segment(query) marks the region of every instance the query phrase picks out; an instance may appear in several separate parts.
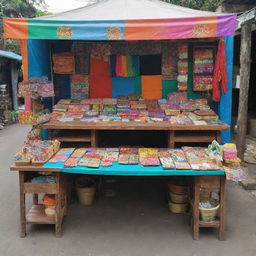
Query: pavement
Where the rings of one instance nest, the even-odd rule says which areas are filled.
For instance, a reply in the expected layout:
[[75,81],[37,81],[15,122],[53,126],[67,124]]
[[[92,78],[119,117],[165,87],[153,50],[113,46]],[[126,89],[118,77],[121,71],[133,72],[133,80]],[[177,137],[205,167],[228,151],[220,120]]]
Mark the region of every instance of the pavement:
[[[2,169],[0,173],[0,256],[71,256],[166,256],[242,256],[256,256],[256,197],[254,193],[243,189],[239,184],[228,182],[227,187],[227,226],[226,241],[218,241],[217,236],[217,230],[207,228],[201,229],[199,241],[193,241],[189,223],[189,215],[182,215],[172,214],[168,210],[165,198],[165,188],[163,184],[167,181],[163,178],[122,178],[119,183],[119,189],[116,197],[112,198],[98,197],[93,205],[89,207],[81,206],[75,200],[71,205],[63,226],[63,238],[55,238],[53,226],[27,226],[27,238],[19,238],[19,212],[18,173],[8,171],[14,154],[22,144],[28,130],[26,126],[13,125],[0,132],[0,161]],[[31,198],[28,203],[31,204]]]

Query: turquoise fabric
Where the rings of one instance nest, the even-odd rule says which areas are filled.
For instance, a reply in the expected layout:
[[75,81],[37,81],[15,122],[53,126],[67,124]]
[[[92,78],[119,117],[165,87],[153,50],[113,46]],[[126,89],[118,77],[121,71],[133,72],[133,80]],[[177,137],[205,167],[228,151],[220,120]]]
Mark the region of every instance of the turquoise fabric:
[[64,163],[47,163],[43,165],[43,168],[52,168],[61,169],[59,170],[66,173],[79,174],[105,175],[136,176],[189,176],[212,175],[225,175],[225,172],[222,170],[203,171],[187,170],[163,170],[162,166],[150,167],[145,167],[141,165],[121,165],[117,163],[113,163],[113,166],[109,167],[103,167],[95,168],[82,167],[64,168]]

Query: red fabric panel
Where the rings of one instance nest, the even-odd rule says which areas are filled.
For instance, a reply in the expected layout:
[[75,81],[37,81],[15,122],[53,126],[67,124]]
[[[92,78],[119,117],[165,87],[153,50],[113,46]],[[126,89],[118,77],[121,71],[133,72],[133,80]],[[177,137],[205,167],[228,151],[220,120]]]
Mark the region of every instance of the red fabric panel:
[[110,72],[109,62],[107,62],[101,59],[97,59],[92,57],[90,59],[90,75],[100,75],[107,76],[111,73]]
[[108,76],[103,76],[91,75],[89,76],[90,94],[90,98],[112,98],[112,77]]

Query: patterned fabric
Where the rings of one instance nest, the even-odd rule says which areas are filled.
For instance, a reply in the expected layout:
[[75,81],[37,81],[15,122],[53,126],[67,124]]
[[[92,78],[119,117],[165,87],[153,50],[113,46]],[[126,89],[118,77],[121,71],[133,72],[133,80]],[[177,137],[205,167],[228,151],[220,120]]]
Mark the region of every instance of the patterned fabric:
[[138,55],[138,43],[136,42],[112,42],[111,45],[111,54],[116,55],[122,56],[129,55]]
[[177,44],[173,43],[163,43],[162,46],[162,75],[163,79],[168,80],[175,80],[177,77],[177,63],[178,59]]
[[94,58],[100,59],[108,62],[109,60],[109,55],[111,55],[111,45],[108,43],[97,43],[92,45],[91,54]]
[[71,76],[71,99],[76,99],[80,100],[89,98],[89,76],[85,75],[76,74]]
[[73,53],[64,53],[62,54],[54,54],[53,57],[53,72],[56,74],[74,74],[75,72],[75,60],[74,55],[71,54]]
[[161,42],[159,41],[140,41],[139,44],[139,55],[146,55],[161,54]]

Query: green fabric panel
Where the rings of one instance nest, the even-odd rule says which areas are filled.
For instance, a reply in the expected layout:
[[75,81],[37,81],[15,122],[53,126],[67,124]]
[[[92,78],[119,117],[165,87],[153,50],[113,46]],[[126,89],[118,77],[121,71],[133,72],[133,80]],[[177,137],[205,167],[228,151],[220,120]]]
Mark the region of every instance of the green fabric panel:
[[136,94],[142,95],[140,94],[142,94],[141,83],[141,76],[139,76],[135,78],[135,91],[134,89],[135,93]]
[[28,23],[28,38],[31,38],[36,39],[36,38],[40,39],[44,38],[49,39],[47,38],[55,39],[59,39],[57,35],[57,30],[58,26],[63,25],[60,23],[62,23],[66,24],[64,22],[56,21],[53,20],[49,21],[36,20],[32,19],[31,21],[29,18]]
[[178,90],[177,85],[177,83],[178,85],[177,80],[162,80],[162,98],[166,98],[168,94],[172,92],[177,92]]
[[189,45],[188,60],[188,86],[187,95],[188,99],[200,99],[201,97],[200,93],[198,92],[193,91],[193,49],[192,45]]

